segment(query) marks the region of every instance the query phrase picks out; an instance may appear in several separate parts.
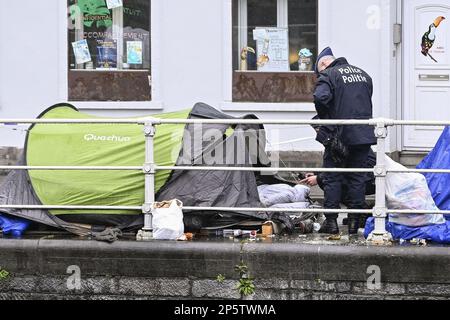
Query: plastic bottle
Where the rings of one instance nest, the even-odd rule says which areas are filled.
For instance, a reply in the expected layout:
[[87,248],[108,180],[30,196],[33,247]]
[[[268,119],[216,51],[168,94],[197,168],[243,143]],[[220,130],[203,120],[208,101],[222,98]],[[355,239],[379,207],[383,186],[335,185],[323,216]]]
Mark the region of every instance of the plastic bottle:
[[315,223],[314,222],[313,227],[314,232],[319,232],[321,228],[321,225],[319,223]]

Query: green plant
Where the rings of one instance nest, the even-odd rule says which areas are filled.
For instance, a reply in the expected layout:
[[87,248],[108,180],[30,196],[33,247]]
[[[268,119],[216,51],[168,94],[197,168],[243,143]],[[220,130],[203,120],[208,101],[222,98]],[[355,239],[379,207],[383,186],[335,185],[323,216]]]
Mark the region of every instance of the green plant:
[[0,268],[0,280],[6,279],[10,274],[9,272],[1,268],[3,267],[0,267]]
[[224,276],[221,274],[219,274],[216,279],[217,282],[221,284],[224,283],[225,279],[226,279],[225,276]]
[[238,288],[239,293],[243,295],[244,296],[249,296],[255,293],[255,286],[253,282],[253,279],[249,278],[241,278],[238,283],[237,290]]
[[240,264],[235,266],[235,271],[238,272],[241,277],[241,278],[247,274],[248,270],[248,266],[242,261],[241,260]]
[[235,266],[235,271],[239,274],[239,278],[236,289],[237,289],[239,293],[243,296],[249,296],[254,294],[256,288],[254,283],[254,279],[250,277],[249,272],[249,268],[244,261],[244,246],[249,242],[246,240],[242,240],[240,248],[240,263]]

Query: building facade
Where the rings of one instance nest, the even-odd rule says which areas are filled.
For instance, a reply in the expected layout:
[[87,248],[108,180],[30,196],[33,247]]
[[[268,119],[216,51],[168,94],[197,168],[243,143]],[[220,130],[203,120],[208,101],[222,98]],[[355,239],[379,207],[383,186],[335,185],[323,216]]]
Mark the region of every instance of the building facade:
[[[253,113],[264,119],[310,119],[315,115],[312,94],[316,77],[311,69],[321,48],[331,46],[336,56],[345,56],[349,62],[366,70],[374,79],[374,116],[399,119],[440,120],[450,118],[450,47],[450,3],[446,0],[150,0],[54,0],[38,1],[25,0],[21,1],[1,1],[0,8],[0,118],[34,118],[51,105],[67,101],[87,113],[109,117],[146,115],[190,108],[197,102],[204,102],[232,115]],[[443,128],[408,127],[389,129],[389,152],[422,152],[432,148]],[[285,151],[321,151],[321,146],[314,141],[314,131],[307,126],[268,127],[269,149]],[[26,126],[0,126],[0,145],[18,147],[23,145]],[[425,33],[434,41],[433,46],[423,53],[422,40]]]

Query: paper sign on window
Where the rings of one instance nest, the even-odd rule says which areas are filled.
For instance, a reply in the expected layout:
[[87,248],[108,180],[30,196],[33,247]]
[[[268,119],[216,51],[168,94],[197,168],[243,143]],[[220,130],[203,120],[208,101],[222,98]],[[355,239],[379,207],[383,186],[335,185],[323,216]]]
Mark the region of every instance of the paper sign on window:
[[113,69],[117,68],[117,40],[97,40],[97,69]]
[[86,39],[85,39],[71,43],[73,48],[76,61],[77,64],[82,64],[91,61],[91,57]]
[[130,64],[141,64],[143,63],[142,54],[142,41],[127,41],[127,63]]
[[107,5],[108,9],[112,9],[116,8],[124,6],[123,5],[123,1],[121,0],[106,0]]
[[285,28],[256,28],[254,31],[254,38],[257,42],[257,59],[258,71],[271,72],[282,72],[290,70],[289,59],[289,45],[288,30]]

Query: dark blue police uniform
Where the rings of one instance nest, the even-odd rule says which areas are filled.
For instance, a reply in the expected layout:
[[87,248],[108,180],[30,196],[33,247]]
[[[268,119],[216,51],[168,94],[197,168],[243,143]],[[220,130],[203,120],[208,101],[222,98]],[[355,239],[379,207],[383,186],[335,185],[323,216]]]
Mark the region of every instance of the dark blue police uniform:
[[[314,94],[314,100],[317,113],[321,119],[372,119],[372,103],[373,85],[371,77],[362,69],[349,64],[345,58],[338,58],[320,73]],[[373,127],[368,125],[352,125],[333,130],[328,129],[328,137],[324,137],[322,132],[321,142],[325,145],[324,168],[334,168],[338,167],[351,168],[366,168],[371,145],[377,144]],[[332,173],[324,175],[322,183],[325,195],[325,201],[324,208],[329,209],[339,209],[342,196],[342,184],[346,183],[347,195],[347,204],[350,209],[362,209],[365,205],[365,187],[367,175],[363,173]],[[336,163],[327,144],[327,139],[336,134],[340,135],[341,140],[348,149],[348,155],[340,164]],[[338,214],[328,214],[327,218],[336,219]],[[349,215],[349,219],[358,219],[359,215]]]

